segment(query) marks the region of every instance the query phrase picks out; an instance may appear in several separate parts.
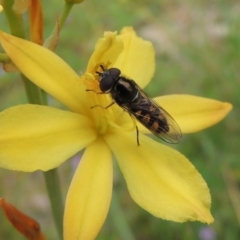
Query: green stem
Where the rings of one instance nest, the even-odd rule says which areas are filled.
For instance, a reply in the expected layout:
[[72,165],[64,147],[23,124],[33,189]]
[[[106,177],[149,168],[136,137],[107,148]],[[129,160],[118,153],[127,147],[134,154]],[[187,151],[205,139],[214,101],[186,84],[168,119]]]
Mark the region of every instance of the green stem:
[[73,3],[65,2],[64,7],[63,13],[61,14],[60,19],[60,27],[61,29],[66,20],[74,4]]
[[112,200],[110,210],[110,215],[119,234],[121,238],[121,239],[134,240],[135,240],[135,238],[124,215],[122,209],[121,211],[120,205],[118,199],[118,197],[113,188]]
[[[48,193],[51,204],[53,215],[58,232],[59,236],[59,239],[62,239],[63,233],[63,202],[62,198],[60,184],[57,169],[54,169],[44,173],[46,184]],[[12,7],[14,0],[2,0],[2,5],[4,9],[4,12],[8,21],[11,32],[14,35],[21,38],[25,38],[25,34],[23,20],[21,14],[16,14],[12,9]],[[39,88],[23,75],[21,74],[22,79],[24,83],[25,88],[29,103],[34,104],[38,104],[42,105],[47,104],[46,97],[41,89]],[[61,20],[61,25],[66,20],[66,14]],[[66,8],[65,12],[70,11],[70,5]],[[5,61],[4,56],[0,57]]]
[[50,35],[45,41],[44,45],[48,48],[54,51],[57,45],[60,32],[60,31],[64,24],[74,4],[65,2],[64,7],[64,9],[61,15],[60,16],[59,21],[59,25],[57,24],[55,24],[55,26]]
[[42,92],[42,90],[38,87],[22,74],[21,73],[21,77],[23,81],[25,88],[26,93],[28,98],[28,102],[32,104],[37,104],[42,105],[46,104],[46,102],[43,97]]
[[2,5],[4,9],[4,12],[8,21],[8,22],[12,35],[22,38],[25,38],[24,24],[23,23],[22,15],[16,13],[12,10],[12,6],[14,2],[14,0],[3,0]]
[[63,204],[62,195],[59,187],[60,185],[59,177],[58,174],[57,169],[53,169],[43,173],[45,174],[44,175],[47,189],[51,204],[53,215],[58,232],[59,236],[59,239],[63,239]]

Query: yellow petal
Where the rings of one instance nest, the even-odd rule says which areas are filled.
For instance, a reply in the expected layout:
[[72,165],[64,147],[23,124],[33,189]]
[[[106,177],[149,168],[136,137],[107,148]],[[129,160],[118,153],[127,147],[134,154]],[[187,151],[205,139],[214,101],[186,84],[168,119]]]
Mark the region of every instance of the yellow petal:
[[112,66],[112,65],[116,60],[119,56],[123,49],[123,43],[121,39],[117,38],[117,37],[116,33],[110,32],[106,32],[103,38],[99,39],[95,47],[95,50],[90,59],[88,64],[87,71],[89,73],[95,73],[95,72],[101,63],[102,64]]
[[211,202],[210,194],[207,185],[201,176],[194,167],[183,155],[167,146],[158,143],[140,133],[140,146],[137,146],[135,134],[118,133],[106,135],[105,139],[117,160],[125,178],[130,193],[133,199],[143,208],[155,216],[165,219],[180,222],[196,220],[209,223],[214,222],[209,209]]
[[144,40],[136,35],[135,31],[130,27],[125,27],[121,32],[119,38],[123,41],[124,45],[124,49],[117,60],[114,66],[120,69],[123,75],[137,82],[138,85],[143,88],[148,84],[153,76],[155,69],[155,54],[154,49],[151,42]]
[[13,170],[28,171],[34,171],[39,169],[45,171],[56,167],[92,142],[96,137],[96,133],[90,125],[90,123],[88,119],[82,115],[45,106],[33,105],[21,105],[4,110],[0,115],[0,167],[1,167]]
[[113,174],[111,153],[105,142],[100,137],[90,145],[86,149],[74,176],[69,189],[66,201],[66,205],[64,217],[64,240],[88,240],[95,239],[105,220],[109,208],[112,191]]
[[231,111],[232,107],[231,103],[216,101],[218,100],[211,99],[190,95],[174,95],[168,95],[155,98],[153,99],[161,106],[171,115],[181,128],[182,133],[191,133],[199,131],[212,126],[216,124],[222,120]]
[[60,58],[55,54],[47,49],[31,42],[0,32],[0,40],[3,47],[6,52],[10,58],[22,73],[26,76],[33,82],[47,92],[57,99],[73,111],[83,113],[84,111],[84,103],[86,100],[86,93],[84,85],[80,83],[79,76]]

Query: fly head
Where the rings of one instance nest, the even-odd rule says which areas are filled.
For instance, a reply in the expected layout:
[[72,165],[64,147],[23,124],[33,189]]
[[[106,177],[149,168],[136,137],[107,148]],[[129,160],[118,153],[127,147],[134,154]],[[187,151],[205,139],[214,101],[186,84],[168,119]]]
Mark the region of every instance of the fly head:
[[102,65],[101,64],[101,69],[102,67],[103,71],[102,73],[98,72],[95,73],[98,73],[100,77],[99,82],[100,82],[99,85],[100,89],[103,93],[107,93],[110,92],[115,84],[119,79],[121,72],[118,68],[111,68],[107,70],[104,69]]

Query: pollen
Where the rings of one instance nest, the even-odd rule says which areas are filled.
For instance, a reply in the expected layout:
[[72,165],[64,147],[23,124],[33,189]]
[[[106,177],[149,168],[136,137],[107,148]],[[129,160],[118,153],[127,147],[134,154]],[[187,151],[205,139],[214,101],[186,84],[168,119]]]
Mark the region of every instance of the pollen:
[[97,77],[92,74],[88,73],[87,73],[82,76],[81,75],[81,79],[84,84],[86,88],[86,90],[90,112],[91,115],[99,134],[103,134],[107,131],[109,124],[107,123],[112,122],[115,120],[112,105],[114,105],[114,101],[112,100],[110,95],[102,93],[99,87],[99,81]]
[[81,76],[81,79],[84,84],[85,84],[86,88],[86,90],[90,90],[95,92],[98,93],[100,92],[99,83],[98,78],[97,80],[95,75],[94,77],[94,75],[89,73],[85,73],[85,74]]

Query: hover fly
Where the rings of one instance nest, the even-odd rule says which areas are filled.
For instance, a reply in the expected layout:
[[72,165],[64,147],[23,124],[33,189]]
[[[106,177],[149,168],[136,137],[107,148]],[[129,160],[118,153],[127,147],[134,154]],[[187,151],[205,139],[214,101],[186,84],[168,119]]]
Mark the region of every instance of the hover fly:
[[[120,107],[127,111],[130,115],[135,117],[140,123],[148,129],[154,134],[158,137],[165,141],[169,143],[178,143],[182,135],[179,127],[172,117],[161,107],[145,94],[141,88],[132,80],[128,79],[121,75],[121,71],[117,68],[104,69],[104,68],[101,64],[100,66],[103,72],[96,72],[99,76],[99,81],[100,89],[103,94],[110,94],[114,102],[104,108],[108,108],[116,102]],[[139,145],[138,129],[136,125],[137,135],[137,144]]]

